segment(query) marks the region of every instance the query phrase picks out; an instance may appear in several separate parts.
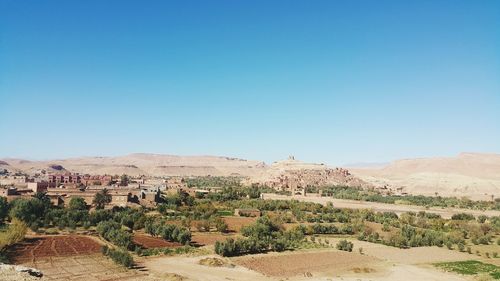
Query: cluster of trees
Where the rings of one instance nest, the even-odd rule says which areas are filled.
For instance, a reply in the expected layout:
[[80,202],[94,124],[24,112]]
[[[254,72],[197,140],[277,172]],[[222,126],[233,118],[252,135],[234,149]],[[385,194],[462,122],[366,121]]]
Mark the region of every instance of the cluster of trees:
[[[492,201],[474,201],[467,198],[443,197],[435,195],[436,197],[419,195],[407,195],[403,196],[397,195],[384,195],[374,190],[368,190],[356,187],[340,186],[330,186],[326,187],[321,187],[323,196],[327,196],[341,199],[345,199],[365,201],[388,203],[392,204],[397,203],[422,206],[449,207],[465,208],[470,209],[489,209],[500,210],[500,197]],[[308,192],[317,192],[320,187],[308,187]]]
[[309,234],[345,234],[350,235],[354,234],[354,230],[352,225],[348,224],[344,224],[339,227],[335,225],[331,224],[324,224],[316,223],[312,225],[308,225],[306,233]]
[[101,250],[102,254],[109,257],[116,263],[119,264],[128,268],[130,268],[133,266],[134,262],[133,258],[130,254],[130,253],[124,250],[118,249],[113,249],[106,246],[103,246]]
[[209,176],[202,176],[200,177],[196,177],[188,178],[185,180],[188,187],[196,187],[200,188],[207,187],[240,187],[242,178],[240,177],[231,177]]
[[178,226],[173,224],[168,224],[164,221],[160,219],[152,220],[145,223],[145,232],[153,236],[161,237],[166,240],[174,242],[178,242],[186,245],[190,243],[191,239],[191,233],[188,228],[182,226]]
[[195,202],[195,198],[194,198],[186,193],[182,192],[183,193],[175,194],[169,194],[165,196],[162,197],[163,201],[163,203],[159,205],[159,206],[158,210],[163,213],[164,212],[169,209],[179,209],[179,207],[184,206],[193,206]]
[[116,245],[125,249],[132,250],[136,247],[133,242],[132,235],[129,231],[124,230],[120,224],[110,220],[111,221],[103,221],[98,224],[96,229],[99,235],[108,241],[109,241]]
[[51,207],[50,199],[46,195],[42,193],[37,193],[34,197],[29,199],[19,198],[12,201],[8,206],[9,210],[9,216],[12,218],[16,218],[26,223],[30,227],[39,225],[37,223]]
[[37,193],[34,197],[29,199],[23,198],[14,199],[9,205],[3,198],[0,198],[0,222],[4,220],[7,216],[18,219],[28,225],[33,231],[37,231],[41,227],[47,228],[56,227],[63,229],[67,227],[74,229],[79,226],[86,228],[93,226],[97,226],[98,222],[112,220],[133,230],[144,228],[146,217],[142,209],[137,209],[115,207],[109,210],[99,209],[93,211],[89,211],[84,199],[80,197],[72,197],[67,208],[63,208],[51,205],[50,200],[44,193]]
[[296,247],[304,238],[304,233],[302,228],[296,228],[292,230],[285,231],[280,223],[276,220],[272,219],[268,216],[261,217],[253,224],[242,228],[241,232],[244,237],[235,239],[230,238],[225,241],[217,241],[215,245],[215,252],[222,256],[234,256],[258,253],[269,251],[284,251],[284,250]]
[[208,193],[208,198],[213,201],[225,202],[233,200],[239,200],[243,198],[249,198],[253,199],[260,198],[261,191],[256,187],[234,187],[230,186],[228,187],[223,187],[220,192],[212,193]]
[[216,217],[208,220],[201,220],[196,223],[196,229],[201,232],[208,232],[213,228],[214,228],[219,232],[225,233],[228,232],[228,226],[226,222],[221,218],[220,217]]
[[[441,247],[446,242],[450,239],[442,232],[431,230],[425,229],[421,229],[414,227],[410,225],[402,225],[404,226],[394,234],[390,235],[389,239],[387,241],[383,241],[384,244],[396,247],[403,248],[415,247],[428,246],[437,246]],[[452,241],[456,243],[465,241],[462,239],[457,241]]]

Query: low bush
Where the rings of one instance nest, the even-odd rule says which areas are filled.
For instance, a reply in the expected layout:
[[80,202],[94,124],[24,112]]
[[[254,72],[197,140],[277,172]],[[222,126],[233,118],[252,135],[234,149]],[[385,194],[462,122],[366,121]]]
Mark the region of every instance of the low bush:
[[352,252],[353,248],[353,243],[346,240],[341,240],[336,244],[336,248],[339,250],[345,251]]
[[132,256],[126,250],[122,250],[118,249],[119,250],[112,249],[106,246],[101,247],[101,251],[104,255],[109,257],[116,263],[128,268],[132,267],[134,263]]

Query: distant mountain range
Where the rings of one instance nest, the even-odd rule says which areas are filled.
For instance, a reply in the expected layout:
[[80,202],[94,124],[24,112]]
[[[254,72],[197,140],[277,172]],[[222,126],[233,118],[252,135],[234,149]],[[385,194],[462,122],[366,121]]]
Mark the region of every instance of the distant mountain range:
[[500,198],[500,154],[472,153],[462,153],[455,157],[446,157],[424,158],[397,160],[383,167],[377,168],[350,168],[351,172],[355,175],[368,182],[378,186],[386,184],[390,186],[404,187],[406,191],[414,194],[435,195],[435,194],[451,196],[466,196],[479,199],[491,199],[491,195],[495,196]]
[[[398,160],[388,164],[366,165],[367,164],[348,165],[353,175],[371,184],[378,186],[402,187],[407,193],[428,195],[465,196],[481,199],[491,199],[491,195],[500,197],[500,154],[463,153],[455,157],[422,158]],[[237,158],[213,156],[182,156],[138,153],[124,156],[112,157],[88,157],[43,161],[31,161],[19,159],[0,159],[0,168],[14,172],[18,171],[30,174],[39,173],[43,170],[50,173],[75,172],[86,174],[118,174],[161,176],[242,176],[252,178],[263,178],[267,173],[276,173],[276,165],[267,165],[261,161],[246,160]],[[326,165],[304,163],[297,161],[293,166],[282,165],[281,169],[327,169]]]
[[266,166],[264,162],[252,161],[229,157],[207,156],[180,156],[138,153],[124,156],[112,157],[88,157],[43,161],[30,161],[18,159],[2,159],[2,162],[9,165],[0,163],[0,168],[3,168],[14,171],[21,171],[30,174],[38,173],[44,170],[48,172],[76,172],[86,174],[126,174],[135,176],[139,175],[160,176],[203,176],[207,175],[220,176],[228,176],[233,175],[250,176],[264,169]]

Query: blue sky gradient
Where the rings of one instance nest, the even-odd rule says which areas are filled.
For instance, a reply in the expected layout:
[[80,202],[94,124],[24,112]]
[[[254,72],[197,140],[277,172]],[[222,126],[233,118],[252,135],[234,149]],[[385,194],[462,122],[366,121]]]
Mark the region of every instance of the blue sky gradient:
[[83,156],[103,156],[142,152],[190,155],[225,155],[272,162],[292,154],[301,160],[338,164],[358,162],[382,162],[400,158],[454,155],[463,151],[500,153],[500,1],[281,1],[26,1],[0,0],[0,157],[47,159]]

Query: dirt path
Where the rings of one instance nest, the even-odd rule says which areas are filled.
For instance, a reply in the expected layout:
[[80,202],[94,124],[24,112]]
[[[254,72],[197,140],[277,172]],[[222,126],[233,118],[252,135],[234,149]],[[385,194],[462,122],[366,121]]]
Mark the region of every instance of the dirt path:
[[175,273],[184,277],[189,280],[210,281],[220,281],[237,280],[246,281],[267,280],[271,280],[259,273],[240,266],[228,267],[230,266],[218,267],[212,267],[198,264],[199,260],[208,256],[202,256],[200,257],[157,257],[144,259],[141,263],[149,269],[153,273],[159,276],[169,273]]
[[336,199],[328,197],[308,196],[305,197],[301,196],[291,196],[266,193],[262,195],[264,200],[295,200],[307,202],[319,203],[324,205],[330,202],[337,208],[362,209],[371,209],[380,212],[394,212],[398,214],[411,211],[416,212],[423,211],[440,215],[444,218],[449,219],[453,215],[459,213],[468,213],[477,216],[481,215],[492,216],[500,216],[500,211],[490,210],[485,211],[454,208],[440,208],[434,207],[428,208],[412,205],[401,205],[372,202],[350,200],[340,199]]

